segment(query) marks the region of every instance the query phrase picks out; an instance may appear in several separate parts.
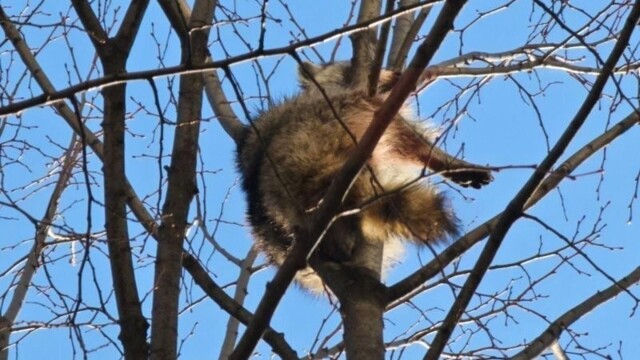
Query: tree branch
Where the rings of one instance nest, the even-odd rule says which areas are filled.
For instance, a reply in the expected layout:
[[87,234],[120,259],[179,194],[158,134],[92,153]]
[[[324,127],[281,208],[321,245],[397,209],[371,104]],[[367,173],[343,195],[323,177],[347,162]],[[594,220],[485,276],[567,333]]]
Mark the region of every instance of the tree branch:
[[[414,289],[418,289],[420,285],[440,272],[445,267],[481,240],[485,238],[495,226],[502,213],[500,213],[470,231],[438,255],[434,259],[417,271],[394,285],[388,288],[387,301],[390,307],[403,302],[414,295]],[[594,154],[640,122],[640,116],[637,112],[633,112],[624,119],[574,153],[543,181],[524,206],[524,210],[530,208],[554,189],[581,164]]]
[[603,89],[613,69],[627,46],[632,33],[640,17],[640,1],[636,1],[627,19],[620,36],[587,97],[573,119],[552,149],[536,169],[530,178],[509,204],[492,230],[489,238],[473,269],[451,308],[424,358],[428,360],[436,360],[442,352],[462,314],[465,310],[500,246],[504,237],[512,225],[521,215],[526,204],[552,166],[562,154],[584,122],[598,100]]
[[[128,182],[125,169],[125,148],[126,82],[102,90],[104,102],[104,115],[102,124],[105,150],[103,168],[105,217],[105,225],[111,272],[121,331],[119,337],[123,345],[125,359],[139,359],[147,357],[149,348],[146,339],[148,324],[143,314],[138,292],[129,239],[126,190]],[[123,25],[118,32],[119,36],[115,39],[105,38],[107,35],[88,2],[80,0],[72,0],[72,4],[91,39],[98,55],[106,75],[125,73],[127,59],[149,0],[131,2]],[[100,38],[93,38],[90,34],[100,34]],[[81,121],[79,111],[76,117]]]
[[[205,90],[207,98],[219,122],[225,131],[234,141],[237,145],[241,141],[244,133],[244,126],[232,109],[222,87],[221,83],[216,71],[214,70],[207,72],[203,72],[203,77],[205,85]],[[191,16],[191,11],[185,0],[179,0],[177,8],[164,5],[163,9],[169,18],[180,17],[188,20]],[[206,59],[205,63],[210,63],[213,61],[210,55]],[[174,30],[180,34],[181,28],[174,26]],[[179,10],[180,16],[173,13]],[[182,34],[184,37],[186,34]]]
[[[389,35],[391,24],[391,22],[387,22],[381,25],[379,38],[376,44],[374,56],[372,60],[368,77],[368,82],[367,93],[371,96],[375,95],[377,91],[381,69],[383,65],[384,57],[389,39]],[[385,7],[385,14],[392,13],[395,0],[387,0]]]
[[[353,50],[352,63],[352,71],[351,86],[358,89],[367,89],[369,84],[369,78],[374,60],[375,56],[377,39],[376,33],[376,29],[370,28],[365,31],[361,31],[353,34],[351,38]],[[381,8],[381,0],[361,0],[357,22],[362,23],[380,16]]]
[[0,360],[7,360],[9,356],[8,348],[11,328],[24,304],[26,295],[34,275],[39,266],[38,260],[42,252],[51,225],[58,209],[58,203],[71,177],[73,168],[80,152],[80,145],[74,133],[70,144],[64,154],[57,181],[51,194],[44,214],[41,220],[35,224],[35,230],[34,243],[28,254],[18,281],[15,285],[13,294],[5,312],[0,318]]
[[[389,68],[395,61],[398,55],[398,51],[414,21],[414,13],[407,13],[397,18],[394,23],[389,51],[387,56],[386,65]],[[418,0],[399,0],[399,6],[402,7],[409,5],[415,4]]]
[[618,281],[614,284],[603,290],[595,292],[593,295],[576,306],[567,311],[550,324],[539,336],[530,342],[528,346],[519,353],[512,357],[511,360],[521,360],[534,359],[541,355],[543,351],[553,344],[560,336],[565,329],[578,320],[609,300],[615,297],[623,291],[629,291],[628,289],[640,282],[640,267],[637,267],[623,278]]
[[118,47],[125,53],[129,54],[138,33],[140,25],[149,2],[149,0],[139,0],[137,1],[132,1],[128,7],[122,22],[117,32],[114,40]]
[[[221,289],[211,278],[199,262],[190,254],[183,250],[183,266],[201,288],[226,312],[236,317],[245,325],[251,321],[253,314],[238,304]],[[56,90],[35,58],[29,47],[19,32],[8,18],[0,5],[0,23],[7,37],[16,49],[22,61],[45,94],[54,94]],[[74,113],[65,102],[55,102],[54,107],[67,124],[77,134],[84,134],[85,142],[102,162],[104,158],[103,145],[99,138],[88,128],[77,119]],[[129,208],[144,228],[154,239],[158,241],[158,225],[128,181],[125,190]],[[280,333],[269,327],[265,333],[265,341],[271,346],[275,353],[285,359],[292,359],[297,357]],[[220,289],[214,292],[210,289]]]
[[[390,67],[392,71],[401,71],[403,68],[407,57],[413,43],[420,29],[426,20],[432,8],[431,6],[422,8],[414,20],[407,24],[403,22],[406,25],[401,25],[400,21],[402,18],[398,18],[399,29],[402,33],[394,34],[393,44],[389,56],[388,67]],[[408,25],[409,27],[405,30]]]
[[[181,74],[178,104],[177,123],[167,181],[167,192],[162,211],[162,222],[159,229],[154,281],[155,286],[152,310],[151,349],[150,359],[155,360],[169,360],[177,358],[178,308],[180,291],[181,259],[188,215],[192,199],[197,192],[196,177],[198,146],[202,105],[202,97],[203,81],[200,73]],[[215,0],[197,0],[194,5],[194,12],[188,20],[188,28],[191,32],[188,42],[182,39],[182,61],[191,64],[204,64],[207,54],[207,46],[209,30],[215,8]]]
[[[252,274],[251,268],[259,253],[257,249],[252,246],[240,265],[240,273],[236,282],[235,290],[233,298],[237,304],[243,304],[247,294],[248,294],[248,286],[249,280]],[[231,315],[227,324],[223,344],[220,351],[219,359],[225,359],[229,357],[238,338],[239,320],[235,317]]]
[[102,50],[109,39],[109,37],[102,27],[99,20],[88,1],[84,0],[72,0],[71,2],[91,41],[98,52]]
[[0,108],[0,117],[16,113],[35,106],[50,105],[61,101],[80,92],[113,86],[119,83],[140,80],[146,81],[150,78],[205,71],[228,67],[233,64],[240,63],[260,57],[286,55],[305,47],[332,40],[377,26],[405,13],[433,4],[440,0],[427,0],[407,8],[396,9],[390,15],[383,15],[365,22],[343,27],[318,36],[314,37],[285,46],[269,49],[260,49],[224,59],[200,64],[182,64],[158,69],[110,75],[95,79],[87,80],[79,84],[70,86],[50,94],[44,94],[32,97],[27,100],[15,102]]
[[[200,264],[196,258],[185,252],[183,255],[183,265],[189,272],[196,284],[226,312],[237,319],[245,325],[252,323],[254,317],[250,312],[240,305],[212,280],[206,271]],[[297,359],[298,355],[289,345],[284,338],[282,334],[267,326],[264,333],[264,339],[272,348],[275,353],[283,359]]]
[[428,36],[416,51],[416,55],[408,68],[400,78],[398,82],[384,103],[376,113],[372,121],[355,150],[334,178],[318,210],[313,213],[310,222],[309,230],[301,228],[298,234],[291,253],[280,267],[273,280],[269,285],[255,313],[254,320],[247,328],[230,359],[245,359],[251,354],[265,327],[269,323],[277,305],[297,271],[305,266],[305,261],[310,251],[321,238],[323,233],[339,209],[341,202],[353,181],[366,162],[386,128],[417,84],[417,79],[431,59],[453,25],[454,19],[466,1],[462,0],[449,0],[445,4]]

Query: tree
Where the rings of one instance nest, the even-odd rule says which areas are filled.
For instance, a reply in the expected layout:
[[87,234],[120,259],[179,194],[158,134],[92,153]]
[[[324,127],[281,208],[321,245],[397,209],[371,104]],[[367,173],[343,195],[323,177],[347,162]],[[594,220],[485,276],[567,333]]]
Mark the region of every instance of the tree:
[[[640,2],[477,1],[443,0],[289,2],[147,1],[124,2],[72,0],[70,4],[26,1],[0,5],[0,24],[7,38],[0,43],[0,220],[5,233],[0,248],[0,345],[2,358],[27,358],[64,346],[58,357],[161,359],[212,357],[241,359],[275,354],[282,358],[441,358],[625,357],[640,353],[632,334],[637,333],[638,225],[632,222],[640,180],[640,169],[636,161],[638,110],[638,27]],[[243,219],[244,197],[237,188],[232,152],[246,122],[295,91],[294,70],[302,61],[324,62],[338,59],[353,61],[353,86],[374,92],[381,66],[401,74],[392,92],[305,227],[297,235],[293,253],[277,271],[268,270],[252,244]],[[291,286],[293,276],[339,210],[340,201],[392,118],[409,96],[415,104],[416,118],[432,121],[442,129],[436,146],[456,156],[487,164],[494,171],[495,183],[480,191],[461,189],[426,172],[421,174],[450,194],[466,233],[447,245],[422,250],[408,247],[405,261],[380,283],[380,264],[368,264],[371,273],[349,273],[340,265],[309,260],[336,295],[315,299]],[[380,246],[371,246],[366,252],[381,253]]]

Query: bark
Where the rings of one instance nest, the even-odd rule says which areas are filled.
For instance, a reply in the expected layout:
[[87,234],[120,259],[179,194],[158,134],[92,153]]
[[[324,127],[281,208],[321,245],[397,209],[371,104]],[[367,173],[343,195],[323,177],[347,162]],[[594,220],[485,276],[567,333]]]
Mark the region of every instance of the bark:
[[[391,21],[388,21],[382,24],[379,37],[377,41],[374,57],[370,67],[370,70],[368,78],[367,93],[371,96],[376,94],[384,56],[386,52],[391,26]],[[389,15],[393,10],[395,0],[387,0],[386,2],[384,15]]]
[[[414,13],[407,13],[396,18],[393,28],[392,39],[387,57],[387,67],[391,67],[395,62],[398,57],[400,48],[410,29],[414,21]],[[418,2],[418,0],[399,0],[399,6],[402,7],[412,5]]]
[[0,359],[4,360],[8,360],[9,356],[9,352],[8,349],[11,331],[12,322],[8,320],[5,316],[0,316]]
[[[109,87],[103,91],[105,109],[103,125],[104,141],[104,182],[105,224],[107,235],[107,243],[111,265],[111,271],[120,320],[121,331],[119,338],[123,343],[126,359],[137,359],[146,358],[148,351],[148,346],[146,339],[148,324],[142,313],[140,300],[138,294],[128,233],[128,225],[126,215],[127,200],[126,195],[125,154],[125,114],[126,84]],[[105,66],[105,73],[109,73]]]
[[[377,41],[376,29],[369,29],[354,33],[351,37],[353,48],[353,58],[352,56],[353,72],[351,83],[355,88],[366,89],[369,82],[369,77],[374,60]],[[381,4],[381,0],[362,0],[357,22],[361,23],[380,16]]]
[[353,264],[345,265],[321,262],[316,259],[312,260],[312,265],[339,300],[344,332],[343,337],[347,358],[351,360],[385,359],[385,350],[383,338],[383,314],[385,310],[385,297],[386,287],[381,283],[380,278],[383,244],[362,242],[355,251]]
[[343,316],[344,340],[347,358],[351,360],[367,360],[384,359],[385,349],[383,339],[383,322],[384,302],[381,295],[384,291],[376,290],[383,286],[378,282],[371,281],[370,287],[360,281],[360,286],[353,287],[350,295],[345,298],[340,296],[341,312]]
[[[248,285],[251,275],[252,275],[251,268],[259,253],[253,246],[249,251],[240,265],[240,273],[235,288],[233,299],[239,304],[243,304],[247,294],[248,294]],[[225,359],[229,358],[238,337],[238,330],[240,322],[238,318],[231,316],[227,324],[226,331],[220,353],[220,359]]]
[[[177,359],[178,323],[178,312],[183,245],[190,205],[193,198],[197,191],[196,172],[198,145],[203,94],[203,79],[201,73],[181,74],[179,89],[177,123],[167,181],[167,192],[162,211],[162,222],[159,229],[154,282],[155,286],[152,310],[151,349],[151,359]],[[204,64],[207,55],[208,27],[211,23],[215,6],[215,1],[196,1],[192,16],[186,22],[190,33],[190,38],[181,37],[182,53],[182,62],[192,64]],[[171,6],[172,2],[161,2],[161,6]]]
[[[408,14],[398,18],[395,29],[394,30],[392,42],[388,58],[387,67],[394,71],[401,71],[403,68],[410,49],[419,31],[429,14],[432,8],[431,5],[421,9],[414,20],[412,15]],[[401,7],[410,6],[417,2],[413,0],[406,0],[401,2]]]
[[[109,86],[102,90],[104,101],[104,116],[102,126],[104,135],[104,166],[103,170],[104,184],[105,224],[111,271],[121,330],[119,338],[123,345],[125,359],[144,359],[148,353],[148,346],[146,339],[148,324],[143,314],[137,288],[128,233],[128,225],[126,213],[127,203],[126,190],[128,184],[125,171],[125,127],[126,105],[126,83]],[[73,0],[72,3],[96,50],[106,75],[114,75],[126,72],[126,62],[149,1],[138,1],[130,5],[115,38],[109,38],[88,2],[79,0]],[[79,122],[81,114],[76,114]]]

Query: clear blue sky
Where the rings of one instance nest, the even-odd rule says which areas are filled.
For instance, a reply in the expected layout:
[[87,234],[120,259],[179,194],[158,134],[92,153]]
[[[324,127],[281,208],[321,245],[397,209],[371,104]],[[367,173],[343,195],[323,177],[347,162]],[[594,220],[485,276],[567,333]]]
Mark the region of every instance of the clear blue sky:
[[[454,154],[464,144],[465,157],[471,161],[494,166],[535,165],[547,154],[547,145],[535,110],[525,102],[516,82],[531,93],[542,92],[534,99],[552,146],[582,102],[588,90],[575,79],[559,70],[550,69],[495,78],[477,92],[468,92],[458,97],[458,106],[468,104],[467,114],[447,137],[446,148]],[[601,227],[596,241],[608,247],[588,247],[588,256],[616,280],[638,266],[640,228],[636,222],[628,223],[629,208],[640,167],[635,155],[639,152],[638,129],[633,129],[607,149],[604,173],[588,174],[599,169],[604,158],[601,152],[585,163],[575,173],[587,174],[568,181],[529,211],[567,237],[580,238]],[[213,229],[222,205],[224,209],[215,238],[239,258],[251,244],[248,228],[244,224],[244,196],[236,182],[233,143],[211,116],[211,111],[206,107],[201,145],[204,175],[200,180],[201,199],[206,206],[209,231]],[[531,30],[531,18],[538,19],[540,12],[531,13],[531,2],[517,1],[510,8],[477,22],[463,34],[464,45],[460,47],[459,33],[450,34],[434,62],[472,51],[498,52],[524,45]],[[600,307],[573,326],[581,345],[590,348],[608,347],[605,352],[616,358],[619,340],[623,359],[640,357],[638,314],[629,319],[634,304],[628,295],[624,294]],[[157,118],[145,112],[156,112],[148,83],[138,82],[129,85],[128,94],[145,105],[128,124],[128,175],[139,194],[152,193],[158,186]],[[612,284],[578,256],[536,286],[537,300],[524,304],[550,321],[595,292]],[[319,336],[321,340],[337,326],[339,317],[324,298],[317,298],[292,288],[283,299],[272,323],[301,355],[310,350],[322,319],[332,315]],[[471,229],[501,211],[533,171],[527,167],[500,171],[491,185],[479,191],[441,186],[450,196],[465,229]],[[187,274],[184,282],[194,295],[185,301],[196,303],[181,316],[181,337],[193,331],[182,348],[184,359],[216,358],[228,318],[211,300],[195,301],[202,296]],[[414,323],[417,330],[445,316],[453,299],[449,286],[440,286],[415,299],[412,306],[403,306],[387,313],[385,341],[400,337]],[[562,246],[563,241],[530,220],[520,220],[510,231],[494,264],[513,263]],[[489,272],[479,291],[506,299],[510,290],[515,294],[527,288],[529,279],[536,279],[559,264],[559,256],[550,256],[527,263],[525,268],[513,267]],[[341,27],[347,18],[349,1],[321,1],[290,2],[291,13],[310,37]],[[130,59],[129,70],[145,70],[159,67],[152,30],[162,43],[168,34],[167,24],[156,3],[152,1]],[[537,335],[547,326],[545,320],[531,311],[511,307],[508,319],[500,313],[486,323],[506,345],[516,345]],[[70,137],[69,127],[49,110],[33,109],[24,112],[22,121],[37,127],[19,136],[40,144],[47,153],[55,154],[59,144],[67,144]],[[52,360],[72,357],[68,329],[32,332],[19,347],[19,358],[40,358],[45,350]],[[434,112],[472,78],[440,80],[421,95],[417,110],[420,118],[438,126],[451,118],[452,112]],[[605,96],[567,151],[567,156],[631,112],[630,105],[623,103],[611,112],[611,100]],[[68,79],[69,53],[62,38],[58,38],[37,57],[58,89],[80,81],[73,75]],[[286,56],[259,59],[266,72],[277,66],[269,85],[271,97],[277,101],[296,92],[295,62]],[[46,173],[50,159],[30,150],[23,159],[30,171],[15,165],[3,169],[5,185],[9,189]],[[270,13],[282,23],[268,22],[266,47],[287,46],[297,30],[278,1],[270,1]],[[85,231],[86,191],[82,185],[71,187],[60,205],[70,207],[60,222],[79,231]],[[198,233],[193,247],[202,247],[202,258],[218,283],[225,286],[235,279],[237,268],[211,249]],[[258,88],[251,62],[232,66],[253,114],[269,104],[256,98],[265,95],[264,88]],[[70,38],[82,78],[87,77],[94,52],[85,35],[72,28]],[[397,281],[431,259],[429,251],[407,247],[405,261],[389,274],[389,284]],[[18,215],[0,207],[0,228],[11,229],[10,244],[32,237],[32,228],[23,221],[4,220]],[[56,286],[65,287],[69,294],[76,294],[78,268],[62,260],[49,269],[57,278]],[[51,310],[35,304],[48,302],[31,289],[31,304],[26,306],[19,319],[26,321],[51,318]],[[274,270],[269,268],[253,276],[246,307],[253,310]],[[234,55],[248,51],[244,44],[236,38],[230,25],[221,24],[213,29],[222,33],[225,50]],[[469,24],[479,11],[487,10],[487,2],[471,0],[456,23],[456,28]],[[34,217],[41,217],[50,186],[22,203]],[[259,19],[251,19],[236,28],[255,47],[258,41]],[[56,23],[60,12],[67,12],[66,3],[48,2],[45,6],[50,16],[37,17],[37,23]],[[139,277],[141,289],[150,290],[153,272],[150,259],[142,255]],[[15,250],[5,250],[0,260],[0,272],[28,251],[24,244]],[[94,261],[103,289],[110,289],[106,257],[96,255]],[[49,32],[31,27],[22,30],[33,48],[40,45]],[[637,105],[637,79],[630,75],[621,80],[624,91]],[[166,67],[179,62],[179,48],[173,38],[163,60]],[[153,253],[153,240],[146,240],[138,226],[131,226],[131,235],[141,244],[146,241],[144,254]],[[246,15],[259,13],[259,3],[238,2],[238,11]],[[490,345],[489,338],[481,330],[470,342],[470,349]],[[93,230],[100,230],[103,224],[100,206],[93,205]],[[460,261],[460,270],[467,270],[474,262],[478,246]],[[406,359],[424,355],[425,348],[416,344],[404,351]],[[167,78],[157,80],[162,103],[168,99]],[[350,42],[344,37],[337,58],[350,58]],[[583,23],[585,18],[567,10],[566,19],[572,25]],[[335,41],[315,47],[328,60]],[[91,359],[114,359],[113,351],[101,350],[92,355]],[[51,256],[69,256],[69,244],[59,245]],[[94,110],[88,126],[99,130],[99,112]],[[563,40],[568,34],[556,28],[551,34],[551,41]],[[143,291],[145,311],[150,314],[151,296]],[[0,52],[0,69],[10,62],[9,54]],[[104,343],[104,339],[88,334],[92,347]],[[261,343],[258,349],[263,358],[269,358],[269,347]],[[222,57],[219,43],[210,48],[215,59]],[[40,270],[34,281],[46,286],[46,275]],[[93,279],[87,271],[83,279],[88,290]],[[23,2],[10,9],[2,5],[9,14],[15,15]],[[99,174],[92,191],[101,195]],[[6,289],[11,279],[0,278],[0,289]],[[87,302],[98,293],[90,290],[83,293]],[[93,158],[89,168],[99,172],[100,164]],[[100,103],[98,91],[84,94]],[[560,340],[563,345],[571,340],[566,332]],[[135,101],[129,101],[130,111],[139,108]],[[305,48],[304,53],[317,62],[311,50]],[[158,198],[152,196],[147,204],[154,207]],[[22,97],[29,95],[26,83],[21,90]],[[165,140],[164,152],[170,151],[170,142]],[[593,65],[591,56],[580,64]],[[460,286],[465,277],[452,279]],[[491,310],[485,306],[473,315]],[[610,83],[606,91],[611,95],[614,90]],[[171,108],[167,115],[171,120],[175,114]],[[597,217],[604,206],[602,220]]]

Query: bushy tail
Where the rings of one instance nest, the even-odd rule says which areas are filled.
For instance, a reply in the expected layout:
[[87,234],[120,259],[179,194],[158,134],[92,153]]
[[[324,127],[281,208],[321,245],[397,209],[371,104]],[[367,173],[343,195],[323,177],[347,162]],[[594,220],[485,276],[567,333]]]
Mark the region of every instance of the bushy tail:
[[458,234],[459,227],[458,222],[445,196],[429,185],[416,184],[395,193],[382,196],[364,211],[362,218],[362,227],[365,237],[372,239],[378,239],[383,241],[390,238],[399,237],[421,243],[434,243]]

